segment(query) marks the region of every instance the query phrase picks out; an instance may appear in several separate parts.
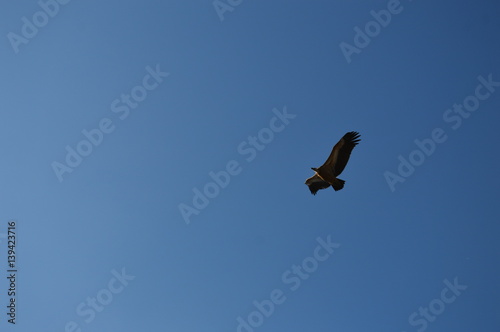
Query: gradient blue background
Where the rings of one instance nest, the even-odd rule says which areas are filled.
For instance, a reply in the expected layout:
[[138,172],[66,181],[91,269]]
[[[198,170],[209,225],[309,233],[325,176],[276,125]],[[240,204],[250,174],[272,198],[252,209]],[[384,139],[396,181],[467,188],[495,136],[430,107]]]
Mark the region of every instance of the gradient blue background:
[[[0,232],[5,234],[8,220],[18,220],[18,316],[15,328],[6,322],[7,280],[2,276],[0,287],[0,328],[5,331],[63,331],[66,323],[73,320],[85,331],[237,331],[237,317],[246,317],[255,309],[252,302],[268,299],[272,289],[282,289],[287,298],[256,331],[418,331],[408,323],[408,316],[440,295],[444,279],[455,279],[469,287],[428,326],[427,331],[496,331],[500,328],[499,281],[499,156],[500,87],[455,131],[443,119],[443,112],[473,93],[480,75],[500,81],[500,4],[496,1],[401,1],[402,11],[348,64],[338,45],[342,42],[353,43],[355,25],[363,28],[372,18],[369,11],[385,9],[388,1],[244,1],[220,20],[210,0],[170,1],[70,1],[16,54],[6,36],[10,32],[20,34],[23,15],[29,18],[41,8],[32,0],[19,3],[4,1],[0,14],[2,29],[0,80],[2,118],[0,122],[1,171]],[[341,178],[347,181],[343,191],[323,190],[313,197],[303,182],[324,160],[344,132],[356,130],[363,136]],[[50,164],[64,161],[66,144],[73,147],[84,138],[80,131],[96,128],[102,118],[111,118],[116,129],[70,174],[59,183]],[[448,139],[392,193],[383,175],[385,171],[397,172],[399,154],[407,157],[416,148],[414,140],[428,138],[434,128],[443,128]],[[243,169],[187,226],[179,211],[179,203],[191,204],[194,188],[202,189],[211,179],[208,172],[223,170],[229,160],[237,160]],[[111,102],[142,82],[147,66],[157,66],[171,75],[122,121],[111,110]],[[283,273],[313,254],[317,237],[328,237],[341,246],[294,292],[282,280]],[[236,146],[269,125],[273,108],[284,109],[297,116],[249,163]],[[78,305],[108,286],[114,269],[136,277],[89,324],[75,311]],[[6,240],[0,237],[0,275],[5,275]]]

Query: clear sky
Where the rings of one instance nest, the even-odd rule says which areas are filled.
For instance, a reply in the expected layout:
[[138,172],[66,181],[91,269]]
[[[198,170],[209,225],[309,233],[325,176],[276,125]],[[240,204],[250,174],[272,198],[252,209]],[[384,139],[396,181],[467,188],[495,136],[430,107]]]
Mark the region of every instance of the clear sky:
[[[121,1],[5,1],[0,12],[4,42],[0,43],[1,137],[0,300],[0,329],[4,331],[235,331],[243,332],[262,331],[499,331],[500,325],[499,286],[500,231],[498,157],[500,106],[500,4],[496,1],[384,1],[257,1],[253,0]],[[333,145],[348,131],[358,131],[362,137],[340,179],[347,181],[343,190],[324,189],[312,196],[304,182],[326,159]],[[13,220],[16,234],[14,296],[9,295],[7,228]],[[8,323],[11,299],[15,300],[15,325]]]

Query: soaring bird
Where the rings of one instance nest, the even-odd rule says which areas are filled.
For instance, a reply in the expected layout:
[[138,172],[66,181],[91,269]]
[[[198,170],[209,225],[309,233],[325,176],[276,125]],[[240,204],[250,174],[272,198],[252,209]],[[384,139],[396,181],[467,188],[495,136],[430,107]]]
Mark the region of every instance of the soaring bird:
[[317,191],[321,189],[325,189],[332,186],[335,191],[341,190],[344,186],[345,181],[337,178],[343,171],[348,161],[353,148],[360,142],[359,133],[353,131],[345,134],[333,148],[331,154],[322,166],[318,168],[310,168],[315,171],[314,175],[306,180],[305,183],[309,188],[310,192],[314,195],[316,195]]

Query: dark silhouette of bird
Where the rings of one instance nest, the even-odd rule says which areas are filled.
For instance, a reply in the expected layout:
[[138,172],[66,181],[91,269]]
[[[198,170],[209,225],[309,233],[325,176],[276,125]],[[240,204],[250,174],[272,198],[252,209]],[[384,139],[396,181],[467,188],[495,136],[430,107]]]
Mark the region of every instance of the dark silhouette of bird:
[[348,161],[353,148],[360,142],[360,136],[358,132],[351,131],[345,134],[333,148],[331,154],[322,166],[318,168],[310,168],[315,171],[314,175],[306,180],[305,183],[313,195],[316,195],[317,191],[321,189],[325,189],[331,186],[336,191],[340,190],[344,187],[345,181],[341,179],[337,178],[343,171]]

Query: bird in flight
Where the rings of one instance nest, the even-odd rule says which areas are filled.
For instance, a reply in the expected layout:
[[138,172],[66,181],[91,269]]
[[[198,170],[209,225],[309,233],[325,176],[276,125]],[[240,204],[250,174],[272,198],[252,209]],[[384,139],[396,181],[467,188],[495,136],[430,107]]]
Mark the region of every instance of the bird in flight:
[[331,154],[322,166],[318,168],[310,168],[315,171],[314,175],[306,180],[305,183],[313,195],[316,195],[317,191],[321,189],[325,189],[332,186],[335,191],[341,190],[344,186],[345,181],[337,178],[343,171],[348,161],[353,148],[360,142],[359,133],[353,131],[345,134],[333,148]]

